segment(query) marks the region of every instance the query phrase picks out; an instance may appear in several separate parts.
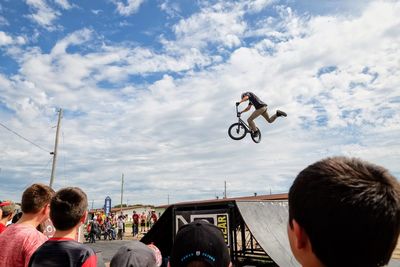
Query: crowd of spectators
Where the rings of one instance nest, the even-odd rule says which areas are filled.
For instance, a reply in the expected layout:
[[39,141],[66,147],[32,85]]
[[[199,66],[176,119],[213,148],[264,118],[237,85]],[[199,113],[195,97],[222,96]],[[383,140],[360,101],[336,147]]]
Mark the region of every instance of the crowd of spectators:
[[[105,240],[115,240],[117,239],[122,240],[124,236],[126,231],[125,227],[128,221],[128,214],[122,214],[116,215],[116,213],[111,213],[107,216],[103,211],[99,211],[94,214],[93,218],[88,220],[86,224],[85,231],[86,231],[85,236],[87,242],[94,243],[98,240],[104,239]],[[136,213],[136,211],[133,211],[132,220],[131,219],[132,229],[132,236],[137,238],[139,234],[144,234],[148,232],[151,228],[157,221],[158,217],[155,212],[155,210],[152,210],[147,213],[143,211],[141,214]]]
[[[307,167],[298,174],[290,188],[288,199],[289,206],[288,237],[291,249],[296,260],[304,267],[377,267],[387,265],[397,242],[400,231],[400,182],[384,168],[361,160],[342,157],[335,157],[321,160]],[[15,206],[12,201],[0,201],[0,246],[2,250],[0,254],[0,266],[16,267],[37,266],[99,266],[100,262],[92,248],[76,241],[79,227],[87,220],[87,196],[80,188],[74,187],[63,188],[56,192],[48,186],[34,183],[23,192],[21,204],[22,214],[17,221],[7,226],[14,217]],[[169,267],[228,267],[232,266],[228,248],[220,229],[206,221],[198,220],[182,226],[176,234],[168,263]],[[162,256],[159,250],[152,244],[147,245],[135,240],[119,249],[110,262],[110,267],[141,266],[158,267],[162,264]],[[95,242],[96,237],[90,234],[97,228],[113,229],[110,234],[111,238],[122,238],[126,216],[122,215],[109,217],[99,213],[88,225],[89,240]],[[141,231],[147,231],[141,220],[147,221],[147,215],[133,213],[133,235],[138,234],[140,225]],[[49,239],[40,231],[40,225],[50,217],[55,229],[54,235]],[[154,211],[150,213],[153,223],[157,221]]]

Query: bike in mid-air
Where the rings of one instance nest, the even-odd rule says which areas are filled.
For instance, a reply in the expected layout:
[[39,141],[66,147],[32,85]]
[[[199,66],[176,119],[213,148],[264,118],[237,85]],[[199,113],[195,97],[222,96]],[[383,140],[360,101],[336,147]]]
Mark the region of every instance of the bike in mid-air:
[[238,110],[238,105],[236,105],[236,111],[238,119],[238,123],[233,123],[229,128],[228,133],[231,138],[235,140],[239,140],[243,139],[249,132],[252,139],[255,143],[259,143],[261,140],[261,133],[258,129],[258,135],[253,135],[252,131],[248,125],[241,119],[241,114]]

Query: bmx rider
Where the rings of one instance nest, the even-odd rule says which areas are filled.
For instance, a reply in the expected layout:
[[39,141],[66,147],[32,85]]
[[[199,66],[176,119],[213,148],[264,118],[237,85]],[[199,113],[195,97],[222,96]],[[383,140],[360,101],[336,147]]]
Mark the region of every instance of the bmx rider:
[[248,106],[243,110],[239,112],[240,114],[246,112],[250,110],[251,106],[254,106],[256,110],[251,114],[247,120],[248,123],[252,131],[253,136],[258,136],[259,132],[259,131],[254,121],[258,116],[262,115],[265,119],[266,121],[270,123],[274,122],[277,117],[281,117],[282,116],[286,117],[288,115],[284,112],[277,109],[276,114],[275,114],[270,117],[267,111],[267,104],[260,100],[254,93],[250,92],[244,92],[246,93],[242,93],[240,102],[236,102],[237,106],[244,102],[248,100],[249,102]]

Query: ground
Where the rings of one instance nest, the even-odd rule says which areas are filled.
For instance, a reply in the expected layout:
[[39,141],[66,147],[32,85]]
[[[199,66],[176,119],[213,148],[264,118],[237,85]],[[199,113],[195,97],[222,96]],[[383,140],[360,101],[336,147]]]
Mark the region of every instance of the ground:
[[93,248],[100,259],[100,256],[107,267],[108,267],[112,257],[117,251],[120,247],[128,243],[133,240],[139,239],[143,236],[141,234],[137,237],[133,237],[132,234],[132,229],[131,227],[127,227],[124,235],[123,240],[96,240],[96,243],[84,243],[87,245]]

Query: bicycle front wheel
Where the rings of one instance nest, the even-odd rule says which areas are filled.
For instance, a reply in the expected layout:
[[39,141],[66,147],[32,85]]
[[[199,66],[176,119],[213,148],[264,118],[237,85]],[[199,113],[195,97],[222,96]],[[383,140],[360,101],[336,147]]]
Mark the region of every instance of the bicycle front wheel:
[[244,138],[247,133],[247,131],[243,124],[239,123],[233,123],[229,128],[228,133],[231,138],[235,140],[240,140]]

